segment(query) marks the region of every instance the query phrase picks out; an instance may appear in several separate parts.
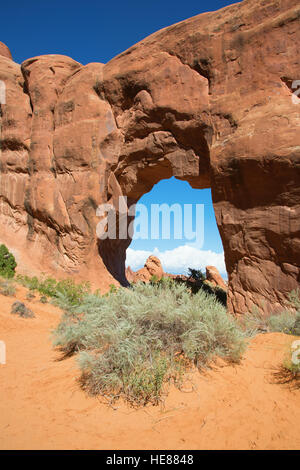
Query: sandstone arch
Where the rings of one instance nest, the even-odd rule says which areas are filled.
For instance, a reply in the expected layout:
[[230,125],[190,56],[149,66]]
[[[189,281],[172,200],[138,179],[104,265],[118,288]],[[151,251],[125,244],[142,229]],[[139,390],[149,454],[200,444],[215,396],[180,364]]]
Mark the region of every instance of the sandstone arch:
[[79,278],[87,278],[102,286],[124,277],[125,241],[99,244],[96,237],[96,207],[103,202],[115,201],[119,194],[125,194],[130,202],[135,201],[161,179],[174,175],[189,182],[195,188],[211,187],[216,217],[224,248],[229,281],[229,310],[236,313],[248,311],[255,304],[268,311],[284,304],[289,291],[299,286],[300,244],[300,157],[299,108],[293,101],[291,84],[300,77],[299,49],[300,43],[300,8],[297,0],[266,1],[247,0],[216,12],[203,14],[157,32],[106,64],[89,64],[84,66],[67,57],[55,55],[38,57],[25,61],[21,67],[0,51],[0,80],[5,80],[8,100],[1,108],[2,142],[0,195],[1,239],[14,250],[22,264],[62,276],[67,273]]

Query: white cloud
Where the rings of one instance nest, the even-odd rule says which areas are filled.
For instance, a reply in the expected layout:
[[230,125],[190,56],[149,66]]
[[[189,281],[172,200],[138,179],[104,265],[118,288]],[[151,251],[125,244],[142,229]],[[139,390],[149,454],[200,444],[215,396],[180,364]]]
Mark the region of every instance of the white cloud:
[[205,271],[205,267],[209,265],[215,266],[223,276],[227,276],[224,259],[224,253],[216,253],[210,250],[201,250],[189,245],[184,245],[173,249],[160,252],[156,247],[154,251],[136,250],[128,248],[126,254],[126,266],[130,266],[135,271],[143,266],[148,256],[152,254],[159,258],[165,272],[174,273],[185,274],[189,267],[192,268],[201,269]]

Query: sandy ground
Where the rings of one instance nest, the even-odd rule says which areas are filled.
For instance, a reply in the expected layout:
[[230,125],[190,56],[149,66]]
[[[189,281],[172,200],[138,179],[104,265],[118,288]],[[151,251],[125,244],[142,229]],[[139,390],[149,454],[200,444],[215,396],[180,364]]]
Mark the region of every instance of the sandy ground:
[[[229,366],[221,363],[204,375],[194,371],[181,391],[172,387],[163,407],[148,406],[135,411],[119,401],[114,409],[95,398],[88,397],[79,387],[76,380],[79,375],[75,358],[57,361],[59,354],[51,346],[50,332],[57,324],[62,312],[49,304],[44,305],[36,300],[24,302],[37,314],[35,319],[23,319],[10,314],[11,305],[16,299],[0,295],[0,340],[6,341],[7,363],[0,366],[0,449],[208,449],[300,449],[300,391],[275,382],[273,374],[278,369],[294,338],[278,333],[260,335],[252,339],[241,365]],[[25,289],[19,287],[17,297],[21,300],[25,298]]]

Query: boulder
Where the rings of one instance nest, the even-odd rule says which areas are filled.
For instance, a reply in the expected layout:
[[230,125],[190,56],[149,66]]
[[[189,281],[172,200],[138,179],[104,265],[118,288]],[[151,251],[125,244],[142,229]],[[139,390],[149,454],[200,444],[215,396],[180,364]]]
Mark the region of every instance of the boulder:
[[8,47],[2,42],[0,40],[0,56],[2,56],[12,60],[12,56],[10,51]]
[[218,270],[215,266],[207,266],[206,269],[206,280],[210,282],[213,286],[218,286],[225,290],[227,290],[227,286],[224,281]]
[[130,282],[137,282],[141,281],[146,283],[150,282],[151,279],[154,275],[157,280],[161,279],[164,275],[163,269],[161,263],[159,259],[153,255],[150,255],[147,259],[143,268],[135,272],[133,272],[129,266],[126,270],[127,280]]

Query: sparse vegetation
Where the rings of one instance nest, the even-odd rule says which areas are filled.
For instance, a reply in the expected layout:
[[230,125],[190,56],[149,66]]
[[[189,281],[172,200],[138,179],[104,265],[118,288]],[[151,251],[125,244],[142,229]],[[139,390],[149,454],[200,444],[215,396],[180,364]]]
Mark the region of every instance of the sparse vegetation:
[[244,337],[233,318],[228,316],[224,307],[212,296],[207,295],[202,289],[194,296],[185,285],[164,281],[155,285],[139,283],[129,289],[121,288],[105,297],[88,293],[83,295],[80,303],[72,303],[63,292],[57,298],[57,303],[67,310],[54,334],[54,344],[59,347],[66,356],[80,351],[79,362],[82,373],[81,384],[90,394],[101,394],[115,400],[122,396],[134,405],[159,402],[165,391],[165,385],[171,381],[176,384],[180,383],[184,371],[193,364],[199,368],[207,366],[217,355],[229,361],[238,361],[245,347]]
[[212,295],[225,307],[227,303],[227,293],[224,289],[219,286],[214,286],[209,283],[206,279],[204,273],[200,270],[189,268],[189,275],[187,279],[178,277],[179,278],[166,277],[162,277],[160,280],[157,275],[153,275],[150,280],[151,286],[156,284],[167,288],[175,283],[182,284],[186,285],[190,290],[192,294],[196,294],[200,290],[204,290],[207,294]]
[[24,303],[17,301],[15,302],[14,302],[11,309],[11,313],[19,315],[20,317],[27,318],[34,318],[35,316],[33,312],[28,308],[26,307]]
[[15,274],[15,269],[17,265],[15,258],[12,253],[10,253],[6,246],[2,243],[0,246],[0,275],[5,278],[13,278]]
[[26,299],[28,300],[32,300],[36,297],[34,293],[30,291],[26,294]]
[[194,280],[200,283],[203,283],[205,280],[206,279],[204,274],[201,270],[192,268],[188,268],[188,274],[189,278]]
[[77,305],[81,302],[84,296],[90,292],[90,284],[86,282],[80,284],[76,284],[72,279],[67,279],[58,281],[52,278],[47,278],[40,280],[36,277],[23,276],[19,275],[15,279],[24,286],[32,291],[36,291],[40,293],[43,297],[49,297],[53,299],[58,299],[61,295],[68,303],[68,305],[71,304]]
[[14,283],[9,279],[1,279],[0,277],[0,294],[7,296],[15,296],[16,290]]
[[300,335],[300,290],[290,292],[289,299],[291,308],[276,314],[272,314],[269,316],[263,314],[259,309],[254,307],[251,313],[245,315],[242,320],[242,324],[250,337],[258,333],[265,332],[280,332],[288,334]]
[[296,341],[291,344],[289,349],[286,354],[283,362],[279,370],[275,372],[274,376],[277,383],[287,384],[294,388],[300,389],[300,348]]

